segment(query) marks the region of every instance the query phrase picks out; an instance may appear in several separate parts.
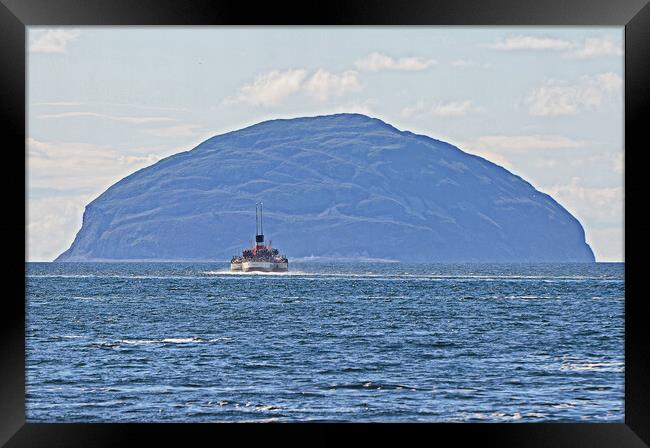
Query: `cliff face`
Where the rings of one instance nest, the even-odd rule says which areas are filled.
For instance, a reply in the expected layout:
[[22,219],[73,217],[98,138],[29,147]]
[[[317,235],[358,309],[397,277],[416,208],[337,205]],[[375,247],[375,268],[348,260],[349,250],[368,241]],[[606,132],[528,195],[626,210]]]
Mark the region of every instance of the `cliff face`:
[[553,199],[501,167],[444,142],[398,130],[379,120],[352,113],[325,116],[269,121],[209,139],[192,150],[170,156],[117,182],[85,208],[82,227],[70,248],[56,259],[62,261],[159,259],[164,260],[224,260],[237,253],[255,236],[255,202],[263,200],[265,236],[290,257],[362,257],[435,262],[475,261],[496,262],[595,261],[580,223]]

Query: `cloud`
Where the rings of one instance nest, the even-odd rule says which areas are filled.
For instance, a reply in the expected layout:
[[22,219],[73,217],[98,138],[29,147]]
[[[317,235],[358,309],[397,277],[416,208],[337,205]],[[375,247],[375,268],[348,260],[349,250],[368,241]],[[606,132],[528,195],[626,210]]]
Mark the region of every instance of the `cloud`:
[[273,71],[258,75],[254,81],[241,87],[236,98],[226,100],[226,103],[240,102],[267,107],[278,106],[285,98],[298,93],[303,93],[318,101],[325,101],[332,97],[340,97],[347,93],[361,90],[362,86],[358,78],[358,72],[349,70],[339,73],[334,73],[320,69],[309,76],[308,70],[301,70]]
[[187,112],[190,110],[186,108],[153,106],[139,104],[108,102],[91,102],[87,103],[70,101],[55,101],[53,102],[39,102],[32,104],[36,106],[46,106],[67,107],[87,105],[100,106],[114,106],[126,108],[131,108],[149,110],[171,111],[176,112]]
[[420,99],[416,104],[402,108],[401,115],[405,118],[410,118],[414,116],[431,115],[438,117],[457,117],[466,115],[469,113],[482,111],[482,109],[473,105],[472,101],[468,100],[459,101],[441,102],[430,105]]
[[172,122],[177,121],[176,119],[167,117],[144,117],[122,116],[113,116],[104,114],[89,112],[63,112],[65,113],[51,114],[47,114],[38,116],[39,119],[73,118],[76,117],[93,117],[106,119],[119,122],[134,124],[145,124],[163,122]]
[[549,194],[579,219],[582,223],[589,222],[591,229],[600,228],[623,227],[624,197],[624,191],[623,186],[603,187],[591,187],[585,186],[581,177],[573,177],[568,184],[561,184],[538,188]]
[[294,93],[300,90],[302,83],[307,75],[306,70],[298,69],[300,70],[274,71],[257,76],[253,83],[247,84],[241,87],[237,98],[238,101],[253,105],[272,106],[278,105],[281,100]]
[[624,226],[614,226],[606,228],[586,229],[587,239],[595,253],[597,261],[602,262],[619,262],[624,261],[625,257],[624,248]]
[[449,116],[447,117],[463,116],[470,112],[481,110],[473,106],[471,100],[466,100],[464,101],[454,101],[446,103],[439,103],[433,106],[431,113],[435,116]]
[[196,135],[196,131],[202,126],[195,124],[185,124],[183,125],[179,125],[160,128],[146,129],[144,132],[148,134],[160,137],[179,137],[192,136]]
[[166,154],[178,152],[172,148],[140,148],[124,152],[108,146],[74,142],[47,142],[30,138],[26,140],[27,150],[27,180],[28,190],[26,231],[28,260],[51,260],[68,247],[81,225],[82,214],[85,206],[107,188],[124,177],[159,160]]
[[37,30],[29,32],[29,51],[35,53],[66,53],[68,44],[78,38],[81,34],[78,29],[65,29],[59,28],[57,29]]
[[586,38],[581,47],[573,51],[565,53],[562,57],[574,59],[586,59],[609,56],[623,56],[623,48],[621,42],[617,42],[610,36],[603,36],[605,37]]
[[86,204],[92,200],[94,196],[87,194],[81,195],[65,195],[36,198],[30,197],[27,202],[26,245],[27,259],[31,261],[51,261],[69,247],[81,225],[83,213]]
[[44,142],[29,137],[26,142],[28,154],[27,165],[28,188],[67,190],[77,193],[90,191],[99,193],[116,181],[138,169],[147,166],[161,158],[158,154],[148,153],[126,154],[108,146],[74,142]]
[[538,189],[547,193],[562,205],[584,225],[587,241],[595,252],[597,261],[622,261],[624,257],[623,249],[624,237],[624,208],[625,192],[623,186],[586,186],[581,177],[573,177],[569,183],[553,185],[546,187],[539,187]]
[[[507,169],[512,172],[520,171],[511,159],[515,156],[539,151],[580,148],[584,146],[585,142],[572,139],[564,136],[554,135],[489,135],[482,136],[470,141],[460,141],[456,142],[457,146],[463,150],[482,157]],[[546,156],[543,161],[545,168],[552,168],[556,166],[557,161]],[[530,161],[528,161],[526,166],[530,167]]]
[[623,53],[623,47],[622,42],[616,40],[610,35],[586,38],[581,42],[572,41],[558,38],[519,35],[507,38],[488,45],[486,47],[498,50],[505,51],[529,50],[536,51],[544,50],[549,51],[560,51],[563,58],[572,59],[586,59],[611,56],[621,56]]
[[321,101],[325,101],[331,96],[341,96],[348,92],[359,91],[361,88],[356,71],[346,71],[340,74],[335,74],[320,69],[310,77],[302,86],[305,92]]
[[573,48],[575,44],[566,40],[555,38],[519,35],[510,37],[492,44],[487,45],[488,48],[505,51],[522,50],[567,50]]
[[575,140],[564,136],[554,135],[492,135],[488,136],[481,136],[473,142],[465,145],[472,148],[488,148],[494,150],[521,152],[533,150],[548,149],[576,148],[584,146],[584,142]]
[[408,71],[419,71],[424,70],[437,63],[435,60],[418,57],[405,57],[397,59],[377,52],[374,52],[355,62],[356,67],[362,70],[373,71],[389,70]]
[[67,102],[62,101],[58,102],[43,102],[35,103],[35,105],[44,106],[59,106],[63,107],[74,106],[80,106],[84,103],[78,102]]
[[559,80],[547,80],[539,87],[530,92],[525,100],[530,115],[537,116],[551,116],[574,115],[585,110],[593,109],[599,106],[608,98],[622,97],[622,89],[623,81],[620,75],[610,72],[588,77],[584,77],[575,83]]

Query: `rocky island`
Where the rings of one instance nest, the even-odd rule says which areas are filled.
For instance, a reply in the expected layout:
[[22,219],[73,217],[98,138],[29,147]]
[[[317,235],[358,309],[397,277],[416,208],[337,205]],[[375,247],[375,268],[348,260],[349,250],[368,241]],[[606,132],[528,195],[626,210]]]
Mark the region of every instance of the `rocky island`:
[[115,183],[86,207],[82,225],[70,248],[60,255],[55,261],[185,260],[189,261],[228,260],[242,249],[242,231],[254,237],[252,204],[262,200],[269,209],[263,225],[290,257],[328,257],[340,259],[380,259],[420,262],[594,262],[594,256],[579,221],[548,195],[536,190],[530,183],[494,163],[439,140],[398,129],[378,119],[358,114],[331,115],[267,121],[208,139],[190,151],[174,154]]

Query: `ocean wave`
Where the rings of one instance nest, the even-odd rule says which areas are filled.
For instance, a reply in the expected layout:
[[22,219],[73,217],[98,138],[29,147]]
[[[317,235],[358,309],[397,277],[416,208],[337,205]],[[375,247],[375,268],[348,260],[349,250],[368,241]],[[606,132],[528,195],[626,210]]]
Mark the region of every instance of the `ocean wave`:
[[231,271],[227,269],[222,270],[212,271],[205,271],[201,273],[203,274],[211,276],[277,276],[281,277],[292,276],[320,275],[322,274],[318,274],[301,271],[273,272],[267,272],[253,271],[249,272],[237,271]]
[[368,381],[363,382],[345,383],[331,384],[322,386],[322,389],[334,390],[341,389],[378,390],[405,390],[416,391],[417,389],[416,387],[407,385],[392,383],[387,383]]
[[[169,275],[151,274],[27,274],[27,279],[50,278],[93,279],[120,279],[131,280],[135,279],[178,280],[209,280],[215,277],[230,278],[273,277],[281,278],[294,277],[309,280],[316,280],[333,278],[386,281],[404,280],[423,281],[445,281],[468,282],[474,281],[501,282],[539,281],[548,283],[559,282],[573,282],[596,281],[609,283],[624,282],[622,278],[611,277],[576,275],[528,275],[468,274],[407,273],[356,272],[318,272],[298,270],[291,270],[287,272],[254,272],[232,271],[228,269],[201,271],[185,275],[173,274]],[[95,298],[78,297],[78,299],[90,300]]]
[[123,339],[110,342],[105,342],[100,345],[115,347],[123,344],[132,345],[168,344],[178,344],[201,343],[207,343],[224,342],[232,340],[233,338],[225,337],[206,339],[198,337],[167,337],[169,338],[149,339]]
[[569,356],[562,357],[560,370],[567,371],[584,371],[607,372],[624,372],[625,365],[624,361],[619,361],[611,360],[605,361],[598,359],[581,358]]
[[236,277],[247,276],[272,276],[285,277],[289,276],[323,278],[343,278],[385,280],[401,279],[444,280],[474,280],[497,281],[522,281],[520,280],[549,281],[577,281],[596,280],[605,281],[609,280],[620,281],[615,279],[591,276],[565,276],[523,275],[494,275],[472,274],[463,275],[455,274],[419,274],[403,273],[391,274],[367,272],[354,273],[346,272],[317,272],[299,271],[291,270],[287,272],[254,272],[232,271],[225,269],[224,270],[206,271],[201,273],[210,276],[232,276]]

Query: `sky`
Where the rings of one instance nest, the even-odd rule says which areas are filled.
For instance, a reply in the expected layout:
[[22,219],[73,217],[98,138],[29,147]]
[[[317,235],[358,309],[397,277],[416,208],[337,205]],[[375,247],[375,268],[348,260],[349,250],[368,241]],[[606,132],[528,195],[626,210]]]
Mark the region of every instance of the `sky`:
[[27,98],[27,260],[49,262],[69,247],[81,225],[84,207],[118,180],[169,155],[192,148],[212,136],[270,119],[355,111],[379,118],[398,128],[444,140],[502,166],[553,197],[580,221],[598,261],[623,261],[624,203],[623,27],[92,27],[66,28],[28,27]]

